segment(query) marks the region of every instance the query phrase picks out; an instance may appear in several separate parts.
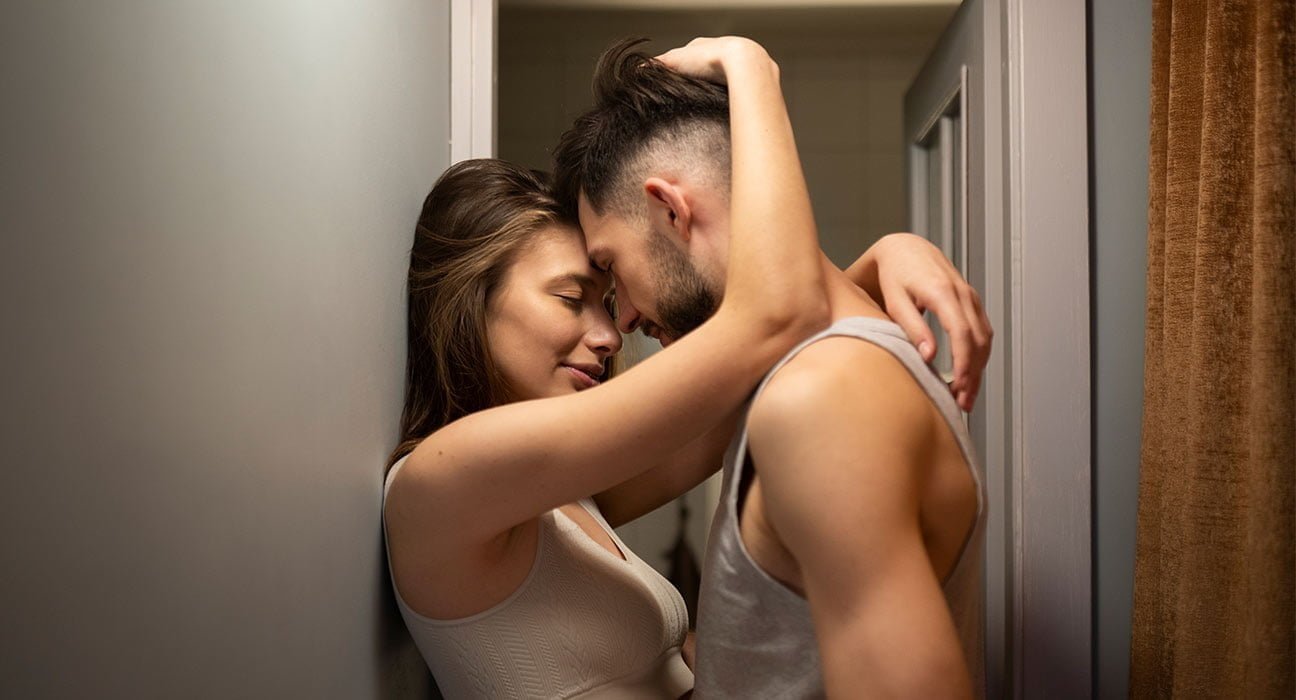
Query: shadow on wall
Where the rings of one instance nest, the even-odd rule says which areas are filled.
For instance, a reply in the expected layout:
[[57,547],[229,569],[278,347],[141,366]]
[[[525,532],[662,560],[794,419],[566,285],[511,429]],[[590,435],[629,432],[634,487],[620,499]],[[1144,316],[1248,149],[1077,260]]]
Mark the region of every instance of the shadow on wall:
[[[1048,679],[1049,687],[1060,690],[1085,688],[1091,685],[1091,668],[1090,651],[1086,648],[1076,648],[1072,642],[1077,637],[1069,633],[1040,635],[1031,646],[1023,651],[1023,667],[1032,669],[1032,673],[1037,673],[1039,678]],[[1040,629],[1059,630],[1070,624],[1064,615],[1059,615],[1045,623]],[[1064,606],[1059,602],[1057,608],[1041,608],[1059,610]]]
[[377,549],[379,560],[375,567],[380,579],[375,604],[377,608],[374,615],[376,622],[376,665],[378,672],[375,698],[408,698],[423,697],[441,700],[442,696],[423,659],[412,639],[400,614],[396,601],[386,558],[386,552],[380,525],[378,535],[379,541]]

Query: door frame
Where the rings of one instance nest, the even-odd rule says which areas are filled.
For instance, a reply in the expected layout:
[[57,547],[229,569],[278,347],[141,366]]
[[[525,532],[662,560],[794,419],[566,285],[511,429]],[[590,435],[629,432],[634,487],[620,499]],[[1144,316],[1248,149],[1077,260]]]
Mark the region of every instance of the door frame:
[[450,0],[449,13],[450,57],[450,164],[471,158],[491,158],[496,154],[496,82],[496,46],[498,34],[498,0]]
[[1016,697],[1092,697],[1092,459],[1089,251],[1088,73],[1086,4],[1057,0],[1003,0],[1002,16],[1007,116],[1005,144],[1012,322],[1011,329],[1014,528],[1013,546],[1017,565],[1014,590],[1014,686]]
[[[987,535],[987,578],[1000,577],[1002,599],[991,602],[987,612],[1002,619],[987,621],[988,674],[1000,674],[999,696],[1089,698],[1092,687],[1092,517],[1088,185],[1087,60],[1085,4],[1060,0],[984,0],[983,37],[987,65],[1001,67],[985,75],[984,107],[1004,128],[985,131],[985,176],[998,196],[985,207],[986,308],[998,332],[981,401],[994,405],[986,433],[996,436],[985,457],[1002,459],[1000,485],[1013,507]],[[497,0],[450,0],[451,86],[451,161],[495,155]]]
[[[977,113],[961,153],[974,153],[975,171],[964,170],[965,178],[983,178],[985,200],[973,214],[984,229],[978,251],[962,253],[976,261],[967,276],[979,289],[997,335],[978,406],[970,421],[974,434],[983,435],[982,456],[992,503],[1011,505],[989,513],[986,550],[986,670],[990,697],[1089,698],[1092,690],[1092,515],[1088,188],[1087,55],[1085,6],[1060,0],[979,0],[980,14],[959,16],[967,32],[942,36],[920,75],[932,76],[907,96],[906,137],[914,145],[931,129],[928,105],[941,111],[957,92],[965,114]],[[925,204],[914,201],[927,187],[915,167],[910,172],[911,206],[917,228],[924,224]],[[984,63],[970,77],[962,56],[975,55]]]

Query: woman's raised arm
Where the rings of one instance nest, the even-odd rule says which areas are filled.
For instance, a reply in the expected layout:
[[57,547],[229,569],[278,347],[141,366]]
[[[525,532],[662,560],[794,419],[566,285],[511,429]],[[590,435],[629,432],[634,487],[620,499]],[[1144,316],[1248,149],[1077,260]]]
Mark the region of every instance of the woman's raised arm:
[[693,73],[689,66],[672,60],[705,56],[711,78],[725,78],[729,84],[732,142],[732,232],[724,297],[716,313],[699,328],[611,382],[572,395],[514,403],[482,411],[451,423],[423,441],[413,452],[394,483],[388,507],[418,521],[420,530],[450,547],[486,541],[556,506],[600,492],[648,470],[722,421],[745,398],[770,365],[802,338],[826,325],[828,320],[816,231],[773,61],[752,41],[728,38],[702,41],[663,57],[665,64]]

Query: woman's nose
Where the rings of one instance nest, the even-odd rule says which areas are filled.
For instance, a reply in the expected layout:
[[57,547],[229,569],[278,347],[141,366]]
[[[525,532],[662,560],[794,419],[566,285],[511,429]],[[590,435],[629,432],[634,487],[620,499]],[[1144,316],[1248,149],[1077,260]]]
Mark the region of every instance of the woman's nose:
[[599,356],[601,360],[616,354],[620,351],[623,342],[621,334],[610,319],[606,322],[600,322],[586,334],[587,345]]

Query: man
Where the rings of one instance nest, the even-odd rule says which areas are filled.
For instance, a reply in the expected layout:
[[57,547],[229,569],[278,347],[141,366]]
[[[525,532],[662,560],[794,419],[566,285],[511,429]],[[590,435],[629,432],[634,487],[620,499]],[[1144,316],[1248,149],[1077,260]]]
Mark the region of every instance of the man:
[[[847,276],[824,261],[833,326],[776,365],[751,401],[725,460],[724,485],[704,564],[695,671],[697,697],[965,697],[981,695],[981,556],[984,520],[983,492],[957,405],[970,410],[990,343],[990,330],[974,291],[961,283],[933,306],[955,338],[956,373],[952,398],[897,327]],[[558,195],[579,217],[593,264],[615,275],[621,331],[641,330],[667,344],[704,322],[723,296],[730,217],[729,115],[726,88],[680,75],[635,53],[627,42],[603,55],[595,75],[596,105],[564,136],[555,154]],[[899,321],[932,350],[917,310],[892,308]]]

